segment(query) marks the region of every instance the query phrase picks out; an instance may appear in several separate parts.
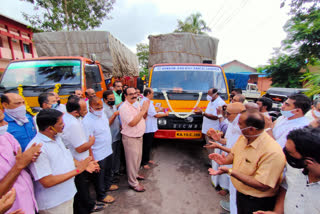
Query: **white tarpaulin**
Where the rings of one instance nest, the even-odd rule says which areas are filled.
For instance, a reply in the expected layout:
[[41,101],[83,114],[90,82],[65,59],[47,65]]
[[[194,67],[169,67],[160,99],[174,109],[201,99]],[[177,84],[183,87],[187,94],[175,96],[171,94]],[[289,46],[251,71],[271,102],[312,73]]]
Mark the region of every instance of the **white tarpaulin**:
[[105,78],[128,76],[139,76],[139,65],[137,56],[107,31],[75,31],[73,32],[55,32],[35,33],[33,38],[38,55],[42,57],[53,56],[80,56],[90,58],[92,53],[96,55],[96,60],[100,62]]
[[148,66],[151,67],[155,64],[166,63],[203,63],[204,60],[211,60],[214,65],[216,62],[216,58],[219,40],[215,38],[210,37],[206,35],[198,35],[190,33],[173,33],[169,34],[164,34],[153,36],[149,36],[149,53],[150,51]]

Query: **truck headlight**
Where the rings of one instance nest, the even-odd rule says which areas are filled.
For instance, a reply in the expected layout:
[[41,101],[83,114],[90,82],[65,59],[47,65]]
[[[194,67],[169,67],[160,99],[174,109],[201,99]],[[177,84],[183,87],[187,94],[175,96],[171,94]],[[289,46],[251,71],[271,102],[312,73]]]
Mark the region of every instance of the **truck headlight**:
[[158,125],[166,125],[167,124],[167,120],[163,118],[159,118],[161,119],[158,119]]

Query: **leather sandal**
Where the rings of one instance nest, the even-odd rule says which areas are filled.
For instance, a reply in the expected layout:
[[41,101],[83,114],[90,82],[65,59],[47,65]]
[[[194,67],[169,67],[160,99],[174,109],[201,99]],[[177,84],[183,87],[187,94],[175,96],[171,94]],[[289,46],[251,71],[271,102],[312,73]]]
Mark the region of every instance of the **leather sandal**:
[[114,202],[115,200],[115,198],[113,196],[109,195],[108,195],[102,200],[98,200],[101,202],[110,204]]
[[135,187],[131,186],[129,186],[130,188],[137,192],[144,192],[145,190],[144,185],[143,187],[140,183],[139,185]]
[[108,191],[114,191],[119,189],[119,187],[120,186],[113,184],[109,187]]

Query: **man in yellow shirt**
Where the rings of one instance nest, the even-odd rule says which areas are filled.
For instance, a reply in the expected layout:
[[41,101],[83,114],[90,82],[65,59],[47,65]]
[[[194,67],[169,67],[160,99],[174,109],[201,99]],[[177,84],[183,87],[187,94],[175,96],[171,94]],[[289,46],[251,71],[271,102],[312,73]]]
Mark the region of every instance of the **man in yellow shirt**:
[[231,180],[237,191],[237,206],[238,214],[244,214],[251,213],[258,210],[273,210],[275,202],[275,196],[279,188],[282,174],[286,161],[285,156],[279,144],[264,131],[265,122],[263,114],[256,111],[248,111],[240,115],[239,124],[242,134],[232,148],[228,156],[213,153],[208,156],[221,165],[233,164],[233,168],[229,168],[225,166],[218,167],[218,170],[209,169],[210,174],[214,175],[218,175],[226,173],[231,176]]

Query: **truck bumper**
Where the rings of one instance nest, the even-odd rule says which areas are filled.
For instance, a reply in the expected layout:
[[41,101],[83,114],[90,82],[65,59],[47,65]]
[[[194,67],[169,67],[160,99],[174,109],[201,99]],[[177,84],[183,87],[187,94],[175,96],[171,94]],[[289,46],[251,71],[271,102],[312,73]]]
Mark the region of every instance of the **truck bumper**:
[[191,140],[198,139],[202,139],[202,134],[200,130],[168,130],[162,129],[155,132],[154,138],[163,139],[182,139]]

